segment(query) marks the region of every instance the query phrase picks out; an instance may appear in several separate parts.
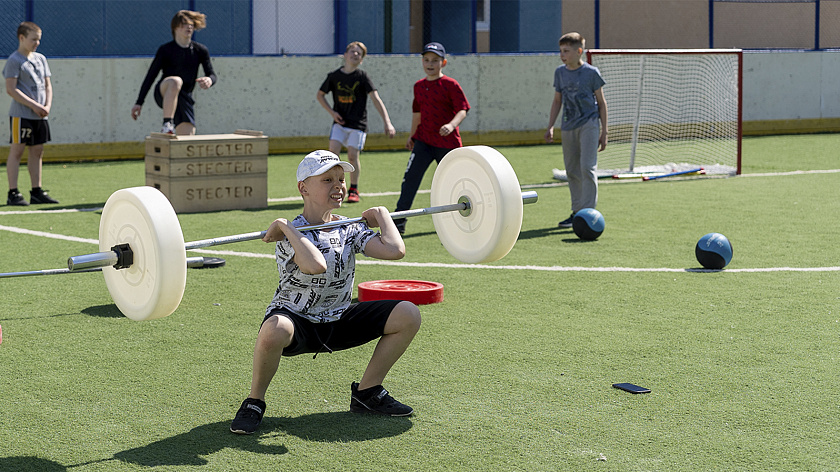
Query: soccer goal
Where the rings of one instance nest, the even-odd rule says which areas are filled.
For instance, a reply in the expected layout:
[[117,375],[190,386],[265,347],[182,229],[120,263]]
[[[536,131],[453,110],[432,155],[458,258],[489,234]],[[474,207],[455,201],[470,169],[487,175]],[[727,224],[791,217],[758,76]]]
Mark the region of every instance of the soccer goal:
[[608,147],[598,155],[599,175],[676,173],[703,167],[703,173],[732,175],[741,173],[742,51],[733,49],[679,50],[618,50],[596,49],[587,51],[587,61],[599,69],[605,82],[603,90],[608,109]]

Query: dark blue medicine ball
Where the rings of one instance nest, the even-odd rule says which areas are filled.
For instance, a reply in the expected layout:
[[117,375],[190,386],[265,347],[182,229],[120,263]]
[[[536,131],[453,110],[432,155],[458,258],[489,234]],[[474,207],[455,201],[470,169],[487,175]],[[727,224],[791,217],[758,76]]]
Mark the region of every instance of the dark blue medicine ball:
[[722,269],[730,262],[733,254],[731,243],[725,236],[719,233],[709,233],[700,238],[695,249],[695,254],[698,261],[704,268],[717,270]]
[[585,208],[575,213],[572,223],[574,232],[581,240],[595,240],[603,233],[605,226],[605,221],[603,216],[598,210],[591,208]]

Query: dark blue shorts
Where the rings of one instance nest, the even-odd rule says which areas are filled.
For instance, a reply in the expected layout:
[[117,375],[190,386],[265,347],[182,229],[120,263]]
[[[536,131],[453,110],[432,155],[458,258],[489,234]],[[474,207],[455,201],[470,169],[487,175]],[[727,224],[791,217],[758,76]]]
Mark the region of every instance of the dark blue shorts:
[[273,310],[265,316],[263,323],[273,315],[285,316],[294,324],[294,336],[291,344],[283,350],[283,356],[293,356],[306,353],[314,353],[339,351],[363,345],[383,335],[385,325],[391,313],[400,301],[396,300],[379,300],[375,301],[363,302],[350,305],[338,321],[326,323],[314,323],[284,308],[278,308]]
[[[176,108],[173,119],[174,125],[177,127],[180,123],[187,122],[195,126],[195,121],[194,100],[191,93],[185,93],[182,88],[179,94]],[[163,108],[163,98],[160,89],[160,82],[158,82],[154,88],[154,95],[155,101],[159,107]]]

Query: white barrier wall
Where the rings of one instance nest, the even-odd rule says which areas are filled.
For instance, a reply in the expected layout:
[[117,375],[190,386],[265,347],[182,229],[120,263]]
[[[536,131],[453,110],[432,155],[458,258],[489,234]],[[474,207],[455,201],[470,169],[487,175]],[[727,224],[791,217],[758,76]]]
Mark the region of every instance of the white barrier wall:
[[743,105],[743,121],[820,119],[840,118],[840,84],[837,79],[840,75],[840,52],[836,51],[821,52],[752,52],[744,54],[744,94]]
[[[342,64],[339,57],[266,57],[217,57],[212,60],[220,81],[211,90],[195,90],[198,134],[227,133],[239,129],[261,130],[268,136],[285,138],[326,136],[330,125],[329,116],[315,101],[316,92],[328,72]],[[48,59],[53,74],[54,102],[50,117],[53,144],[141,142],[151,131],[159,131],[162,114],[149,92],[139,121],[132,121],[130,113],[151,58],[107,58],[103,59]],[[466,133],[531,132],[539,140],[547,123],[550,103],[553,96],[553,71],[560,61],[556,55],[535,54],[531,55],[482,55],[450,56],[444,72],[460,82],[473,108],[460,128]],[[840,91],[836,79],[840,74],[840,52],[763,52],[744,54],[744,122],[766,122],[777,120],[835,120],[840,118]],[[411,120],[412,84],[424,76],[419,55],[368,56],[363,64],[377,86],[398,132],[408,132]],[[383,123],[371,104],[368,108],[370,135],[382,134]],[[10,97],[6,96],[0,106],[8,108]]]

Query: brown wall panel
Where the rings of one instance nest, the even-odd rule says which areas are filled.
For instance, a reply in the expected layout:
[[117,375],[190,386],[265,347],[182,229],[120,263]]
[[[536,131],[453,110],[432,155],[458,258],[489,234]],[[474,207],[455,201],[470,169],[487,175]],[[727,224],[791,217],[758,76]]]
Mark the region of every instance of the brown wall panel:
[[570,32],[579,32],[586,40],[586,48],[595,48],[595,14],[594,1],[590,0],[563,0],[561,18],[562,32],[558,32],[557,39],[563,34]]
[[840,1],[822,1],[820,9],[820,48],[840,48]]
[[600,31],[600,48],[707,48],[709,44],[708,33],[708,0],[601,0],[600,5],[601,26]]
[[716,2],[714,8],[714,48],[796,48],[809,49],[815,47],[815,3],[740,3]]

